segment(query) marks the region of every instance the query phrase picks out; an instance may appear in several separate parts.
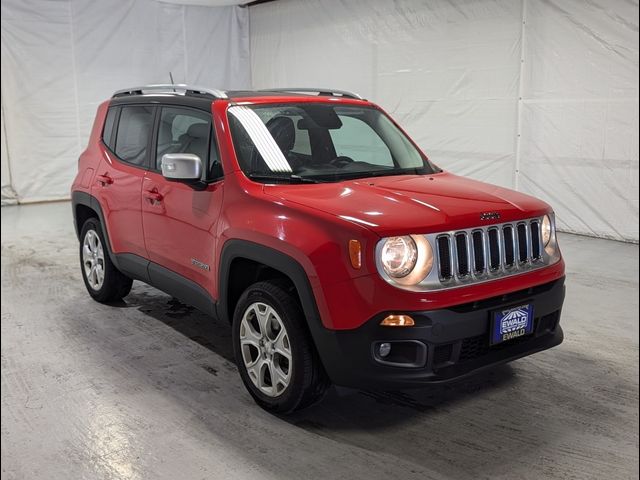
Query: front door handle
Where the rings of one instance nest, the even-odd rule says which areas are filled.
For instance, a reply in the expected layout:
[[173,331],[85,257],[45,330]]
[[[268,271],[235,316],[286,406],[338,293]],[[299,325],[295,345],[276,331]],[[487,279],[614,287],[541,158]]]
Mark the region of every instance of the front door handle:
[[105,175],[97,175],[96,179],[96,183],[100,184],[101,186],[105,186],[109,185],[113,183],[113,179],[107,174],[103,174]]
[[155,191],[144,191],[143,194],[144,198],[148,200],[150,203],[154,204],[159,203],[162,201],[163,197],[159,192]]

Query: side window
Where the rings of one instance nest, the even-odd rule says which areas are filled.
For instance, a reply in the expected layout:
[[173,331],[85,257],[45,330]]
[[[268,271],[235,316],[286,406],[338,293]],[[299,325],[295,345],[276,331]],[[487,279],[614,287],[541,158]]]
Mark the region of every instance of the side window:
[[108,148],[113,151],[114,149],[114,144],[115,136],[113,130],[114,125],[117,115],[118,111],[118,107],[112,107],[108,109],[108,112],[104,123],[103,136],[103,141]]
[[355,161],[362,161],[376,165],[393,167],[394,163],[390,150],[384,142],[372,128],[368,124],[361,120],[356,118],[344,115],[339,115],[343,125],[338,129],[331,129],[330,133],[335,149],[337,156],[345,156],[351,158]]
[[[209,114],[195,110],[176,107],[163,107],[161,113],[158,133],[156,153],[156,169],[161,170],[162,155],[170,153],[190,153],[198,155],[202,161],[205,168],[209,166],[208,178],[212,178],[212,175],[219,166],[219,162],[214,138],[211,134],[211,118]],[[208,163],[211,150],[211,163]],[[213,175],[214,178],[221,175]],[[212,141],[210,148],[210,137]]]
[[114,153],[123,161],[138,166],[144,166],[147,155],[147,147],[153,121],[153,106],[123,106],[118,124]]

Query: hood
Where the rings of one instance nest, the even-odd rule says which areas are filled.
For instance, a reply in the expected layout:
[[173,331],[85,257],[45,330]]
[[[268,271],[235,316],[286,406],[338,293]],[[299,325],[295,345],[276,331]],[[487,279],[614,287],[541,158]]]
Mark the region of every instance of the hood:
[[[532,196],[444,172],[431,175],[411,175],[378,177],[333,183],[290,185],[267,185],[263,188],[265,193],[285,201],[299,204],[322,211],[364,226],[381,236],[399,235],[414,233],[431,233],[513,221],[542,215],[550,211],[550,206]],[[500,215],[499,219],[481,220],[482,213],[496,213]]]

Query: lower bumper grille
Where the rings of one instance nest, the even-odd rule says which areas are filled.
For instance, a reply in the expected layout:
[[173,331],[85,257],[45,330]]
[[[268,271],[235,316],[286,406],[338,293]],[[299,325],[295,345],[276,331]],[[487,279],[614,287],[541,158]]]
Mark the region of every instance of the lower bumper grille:
[[[435,369],[444,364],[449,362],[462,363],[476,359],[488,354],[492,351],[503,349],[529,340],[532,336],[554,332],[558,325],[561,311],[557,311],[539,318],[534,318],[534,329],[532,334],[518,338],[508,342],[492,346],[489,343],[489,332],[476,336],[466,338],[459,342],[441,345],[435,346],[433,364]],[[459,354],[456,359],[452,357],[458,343],[460,344]]]

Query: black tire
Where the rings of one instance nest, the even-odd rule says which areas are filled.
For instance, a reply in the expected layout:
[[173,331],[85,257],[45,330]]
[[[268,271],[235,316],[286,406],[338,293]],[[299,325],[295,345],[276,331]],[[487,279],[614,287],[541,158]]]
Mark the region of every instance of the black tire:
[[[89,218],[83,225],[81,230],[79,254],[80,258],[80,264],[82,277],[88,292],[93,299],[101,303],[110,303],[121,299],[129,293],[132,287],[133,280],[120,272],[111,261],[105,239],[100,222],[97,218]],[[95,232],[101,244],[103,252],[103,257],[102,263],[104,274],[104,280],[99,288],[92,287],[86,273],[84,264],[83,255],[84,240],[89,232]]]
[[[272,413],[286,414],[306,407],[320,400],[329,386],[329,382],[322,366],[307,328],[304,315],[295,297],[295,290],[283,282],[277,281],[253,283],[241,296],[234,311],[232,331],[235,358],[243,383],[258,405]],[[288,386],[277,396],[266,395],[253,383],[244,362],[240,338],[240,330],[243,317],[248,308],[257,302],[263,303],[273,308],[282,321],[288,335],[291,352],[291,376]]]

